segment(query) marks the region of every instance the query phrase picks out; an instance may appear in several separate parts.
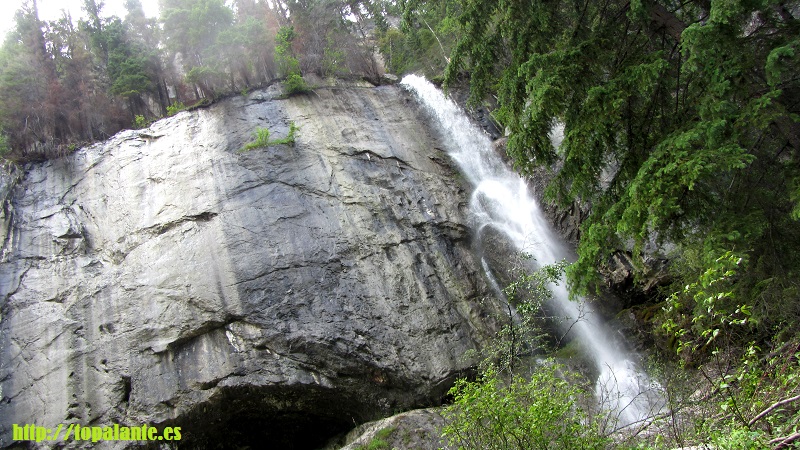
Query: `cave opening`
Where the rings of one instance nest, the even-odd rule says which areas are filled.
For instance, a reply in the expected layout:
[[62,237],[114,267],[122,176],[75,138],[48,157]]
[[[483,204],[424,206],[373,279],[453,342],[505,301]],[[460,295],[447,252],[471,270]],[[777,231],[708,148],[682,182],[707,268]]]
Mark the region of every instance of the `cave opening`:
[[326,392],[302,390],[280,391],[272,389],[247,389],[224,390],[203,405],[199,405],[190,413],[170,421],[162,426],[181,426],[181,440],[176,447],[180,449],[257,449],[313,450],[321,448],[332,441],[339,439],[364,419],[351,413],[359,410],[345,400],[328,397]]
[[178,448],[233,449],[257,449],[316,450],[350,430],[355,425],[339,419],[300,412],[282,412],[269,415],[250,415],[246,414],[234,415],[212,427],[191,432],[189,426]]

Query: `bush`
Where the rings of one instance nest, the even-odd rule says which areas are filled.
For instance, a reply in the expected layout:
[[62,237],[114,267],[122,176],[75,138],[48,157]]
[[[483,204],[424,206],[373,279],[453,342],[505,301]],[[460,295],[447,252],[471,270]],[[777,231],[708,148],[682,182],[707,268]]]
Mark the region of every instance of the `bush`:
[[146,127],[150,124],[149,123],[143,115],[136,115],[134,119],[133,125],[134,129],[141,129]]
[[579,388],[558,376],[559,367],[549,362],[536,369],[529,380],[516,376],[508,383],[502,381],[494,369],[488,369],[477,383],[459,379],[449,393],[454,397],[454,403],[445,410],[444,415],[446,422],[442,435],[456,448],[497,450],[520,449],[603,449],[610,441],[599,432],[599,426],[588,419],[587,415],[576,405],[576,401],[582,394]]
[[186,109],[186,106],[181,102],[175,102],[173,105],[167,106],[167,112],[168,116],[172,116]]
[[751,319],[751,307],[737,295],[735,285],[738,273],[747,264],[742,255],[728,251],[708,265],[698,278],[685,286],[682,291],[675,292],[667,299],[662,326],[668,337],[673,338],[679,354],[685,362],[689,362],[719,347],[726,347],[728,343],[718,340],[728,340],[736,333],[745,333]]
[[284,84],[287,90],[287,95],[292,95],[306,93],[311,91],[310,87],[302,77],[302,76],[296,73],[293,73],[286,77]]

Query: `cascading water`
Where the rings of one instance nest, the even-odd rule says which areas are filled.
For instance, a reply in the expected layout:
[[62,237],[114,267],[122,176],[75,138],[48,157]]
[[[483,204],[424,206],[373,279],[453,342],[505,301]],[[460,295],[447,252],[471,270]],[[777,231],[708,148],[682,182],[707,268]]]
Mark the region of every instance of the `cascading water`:
[[[570,256],[567,248],[549,227],[537,202],[529,192],[527,183],[507,166],[495,152],[487,135],[472,123],[457,105],[445,97],[443,93],[424,78],[409,74],[400,83],[416,94],[422,104],[429,109],[446,137],[448,152],[474,188],[470,203],[470,211],[475,229],[479,231],[486,227],[501,231],[514,245],[518,251],[531,254],[537,263],[544,265],[558,262]],[[570,324],[570,333],[575,333],[589,350],[591,358],[600,374],[596,384],[596,394],[601,403],[617,417],[615,426],[623,426],[645,421],[663,406],[659,385],[638,368],[630,355],[615,346],[609,330],[603,327],[588,305],[570,301],[564,283],[551,286],[555,306]],[[494,278],[484,260],[484,267],[490,280]]]

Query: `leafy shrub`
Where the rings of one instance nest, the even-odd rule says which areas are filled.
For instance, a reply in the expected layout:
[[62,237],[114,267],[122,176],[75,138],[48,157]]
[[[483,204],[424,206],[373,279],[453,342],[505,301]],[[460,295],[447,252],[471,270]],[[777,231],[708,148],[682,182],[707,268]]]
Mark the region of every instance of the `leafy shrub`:
[[683,290],[672,294],[667,301],[667,305],[664,309],[665,317],[662,327],[667,334],[675,337],[678,352],[686,361],[697,354],[707,348],[716,348],[718,337],[730,336],[736,327],[746,326],[751,315],[751,307],[736,296],[733,284],[744,260],[742,256],[729,251],[712,262],[696,281],[687,284]]
[[292,95],[306,93],[311,91],[310,87],[302,77],[299,73],[293,73],[286,77],[284,84],[287,90],[288,95]]
[[134,119],[133,125],[134,129],[141,129],[147,127],[148,123],[147,119],[142,115],[136,115]]
[[457,381],[449,393],[454,397],[454,403],[445,410],[444,415],[446,422],[442,435],[456,448],[497,450],[522,449],[603,449],[609,442],[576,404],[576,400],[582,393],[578,387],[558,376],[559,367],[549,362],[534,371],[529,381],[516,375],[507,383],[500,378],[496,370],[489,368],[477,382],[470,382],[463,379]]
[[375,436],[366,446],[360,446],[355,449],[360,450],[389,450],[389,444],[384,440]]
[[186,109],[186,106],[181,102],[175,102],[173,105],[167,106],[167,112],[168,116],[172,116]]
[[492,320],[499,324],[498,332],[483,345],[480,351],[470,349],[464,358],[479,358],[479,371],[484,371],[491,367],[503,374],[524,371],[529,363],[533,354],[549,348],[551,344],[550,339],[544,327],[560,319],[547,313],[542,307],[553,297],[550,286],[559,284],[568,265],[566,261],[544,266],[530,273],[528,267],[531,256],[523,253],[517,261],[510,263],[514,266],[497,282],[509,284],[503,289],[503,295],[498,306],[492,313]]
[[768,439],[765,436],[763,432],[750,430],[745,427],[741,427],[730,431],[715,431],[711,433],[715,447],[724,450],[758,450],[772,448],[767,443]]
[[294,28],[284,26],[279,29],[275,39],[275,58],[276,64],[280,73],[286,76],[293,74],[300,74],[300,69],[299,62],[292,50],[292,42],[296,35]]

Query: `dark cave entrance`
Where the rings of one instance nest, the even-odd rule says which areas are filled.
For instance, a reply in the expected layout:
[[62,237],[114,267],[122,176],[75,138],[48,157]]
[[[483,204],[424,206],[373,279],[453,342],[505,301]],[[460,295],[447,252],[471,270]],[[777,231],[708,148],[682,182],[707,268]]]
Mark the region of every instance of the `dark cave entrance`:
[[334,418],[295,412],[285,412],[267,416],[234,415],[210,428],[194,433],[187,431],[178,448],[233,449],[275,449],[298,450],[313,450],[321,448],[331,440],[349,431],[355,425]]
[[236,389],[226,389],[213,396],[211,401],[196,407],[191,413],[163,424],[159,428],[166,426],[180,426],[182,437],[176,448],[183,449],[256,449],[313,450],[321,448],[334,439],[343,438],[345,433],[364,421],[357,412],[359,405],[341,398],[332,398],[332,393],[317,389],[258,388],[249,387]]

